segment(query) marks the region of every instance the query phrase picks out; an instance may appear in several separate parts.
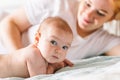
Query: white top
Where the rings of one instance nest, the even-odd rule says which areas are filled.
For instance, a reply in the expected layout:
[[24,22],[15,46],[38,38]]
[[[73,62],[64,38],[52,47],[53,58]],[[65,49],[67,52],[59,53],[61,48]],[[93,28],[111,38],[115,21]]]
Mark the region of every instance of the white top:
[[[31,24],[36,25],[41,23],[41,21],[47,17],[52,16],[59,16],[64,19],[68,22],[72,30],[74,35],[74,39],[71,47],[69,51],[68,50],[67,58],[71,60],[79,59],[93,56],[100,55],[100,54],[105,52],[109,50],[113,47],[119,44],[120,42],[120,38],[109,34],[105,31],[102,28],[93,33],[85,38],[80,37],[77,33],[76,28],[76,18],[78,5],[78,0],[28,0],[28,1],[25,7],[26,14]],[[30,36],[28,38],[31,44],[33,41],[35,32],[38,26],[36,27],[31,27],[28,31],[28,32],[24,34],[24,36],[26,39],[25,35],[26,35]]]

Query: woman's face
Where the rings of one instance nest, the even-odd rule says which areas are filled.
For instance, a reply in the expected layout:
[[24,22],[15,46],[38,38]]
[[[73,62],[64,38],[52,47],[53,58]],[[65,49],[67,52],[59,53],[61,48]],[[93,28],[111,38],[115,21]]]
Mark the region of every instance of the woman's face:
[[110,20],[114,13],[114,6],[112,0],[82,0],[82,1],[79,5],[77,17],[78,21],[78,27],[82,30],[89,32],[93,31],[101,27],[102,27],[102,25],[106,22]]

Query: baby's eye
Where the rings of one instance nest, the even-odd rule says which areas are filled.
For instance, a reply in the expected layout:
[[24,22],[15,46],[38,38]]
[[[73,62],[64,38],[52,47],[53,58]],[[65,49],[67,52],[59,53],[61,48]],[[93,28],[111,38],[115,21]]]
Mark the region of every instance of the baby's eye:
[[62,49],[67,50],[68,50],[69,47],[67,46],[63,46]]
[[52,45],[57,45],[57,42],[54,40],[52,40],[50,41]]

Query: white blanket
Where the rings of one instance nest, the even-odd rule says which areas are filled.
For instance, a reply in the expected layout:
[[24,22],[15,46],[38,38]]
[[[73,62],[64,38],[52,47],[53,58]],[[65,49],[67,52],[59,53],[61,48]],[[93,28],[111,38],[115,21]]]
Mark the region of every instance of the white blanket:
[[120,57],[114,57],[102,56],[98,56],[100,57],[95,57],[87,59],[85,59],[78,61],[74,61],[75,64],[74,67],[66,67],[58,71],[54,74],[46,75],[40,75],[29,78],[21,78],[17,77],[7,78],[2,78],[0,79],[11,80],[120,80]]

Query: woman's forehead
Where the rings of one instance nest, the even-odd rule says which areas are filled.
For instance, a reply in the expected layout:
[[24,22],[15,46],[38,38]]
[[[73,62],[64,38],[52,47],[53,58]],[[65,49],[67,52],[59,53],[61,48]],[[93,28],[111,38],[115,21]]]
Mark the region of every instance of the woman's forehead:
[[113,0],[85,0],[87,1],[94,5],[96,9],[105,11],[109,13],[113,12],[114,11],[114,7]]

